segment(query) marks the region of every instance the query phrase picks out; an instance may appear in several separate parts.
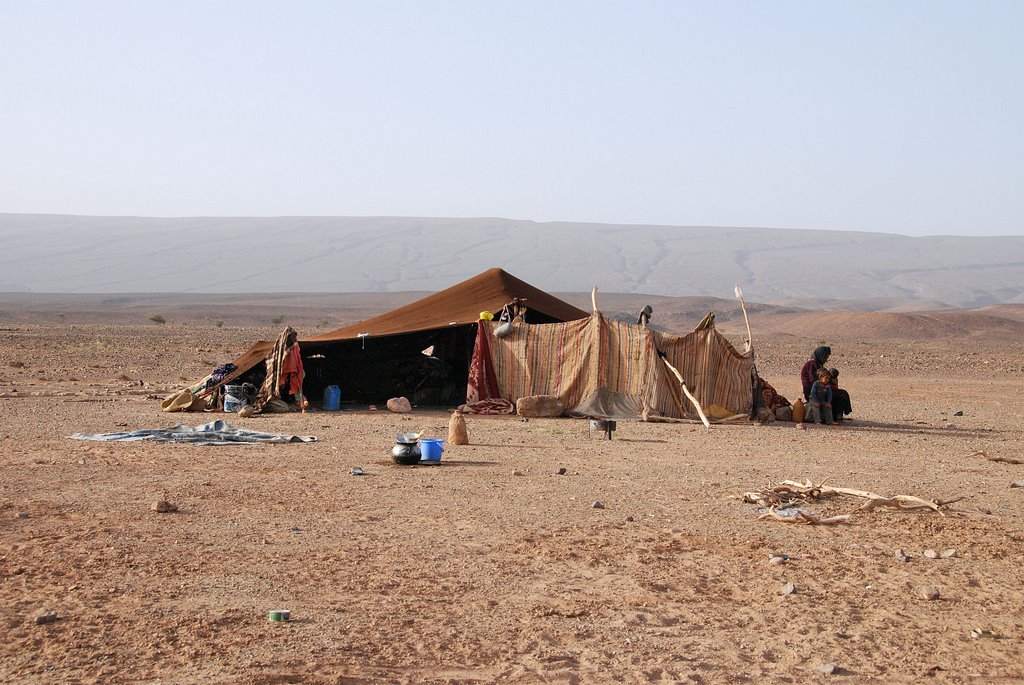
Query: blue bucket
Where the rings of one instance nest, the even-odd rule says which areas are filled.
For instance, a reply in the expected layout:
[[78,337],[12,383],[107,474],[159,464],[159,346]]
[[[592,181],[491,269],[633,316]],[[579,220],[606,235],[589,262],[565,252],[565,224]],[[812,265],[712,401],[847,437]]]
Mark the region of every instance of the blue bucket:
[[421,438],[419,441],[421,456],[421,461],[440,462],[442,456],[444,439],[425,439]]

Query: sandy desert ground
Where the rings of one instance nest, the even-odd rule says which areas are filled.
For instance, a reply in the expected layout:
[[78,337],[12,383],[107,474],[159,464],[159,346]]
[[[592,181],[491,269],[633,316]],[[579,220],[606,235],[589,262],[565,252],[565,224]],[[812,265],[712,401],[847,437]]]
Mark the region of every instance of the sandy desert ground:
[[[910,340],[828,338],[856,409],[850,425],[799,430],[791,424],[713,426],[621,423],[612,441],[590,439],[586,421],[566,419],[469,418],[471,445],[448,449],[440,466],[397,467],[387,456],[396,433],[423,428],[442,437],[449,417],[442,411],[397,415],[359,411],[229,419],[237,426],[318,436],[312,444],[213,446],[72,441],[70,434],[160,427],[212,417],[161,414],[157,397],[201,377],[273,328],[0,322],[0,682],[25,683],[437,683],[752,682],[1007,683],[1024,681],[1024,487],[1024,466],[987,460],[973,453],[1024,461],[1024,343],[973,338]],[[849,525],[813,526],[758,520],[758,508],[735,496],[787,478],[954,502],[941,514],[928,510],[855,512]],[[797,370],[819,340],[775,333],[758,342],[760,371],[785,395],[797,396]],[[851,513],[860,502],[840,497],[809,505],[820,514]],[[149,505],[164,494],[181,508],[174,514],[154,514]],[[289,624],[268,623],[268,610],[291,609]],[[924,551],[956,550],[954,557],[929,559]],[[57,612],[55,623],[35,623],[45,612]],[[770,553],[789,556],[784,564],[769,564]],[[925,586],[938,590],[938,599],[923,598]]]

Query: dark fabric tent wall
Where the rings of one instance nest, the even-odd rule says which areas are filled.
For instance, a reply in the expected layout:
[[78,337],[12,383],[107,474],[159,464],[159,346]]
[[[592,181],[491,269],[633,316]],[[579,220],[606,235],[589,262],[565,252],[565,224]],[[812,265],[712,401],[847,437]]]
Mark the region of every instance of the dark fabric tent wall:
[[306,340],[301,343],[307,374],[305,390],[312,397],[318,397],[327,385],[338,384],[343,398],[356,401],[378,403],[395,396],[406,396],[416,405],[452,405],[464,402],[469,368],[480,313],[485,310],[497,313],[507,304],[519,299],[525,306],[526,323],[551,323],[586,318],[589,314],[497,268],[493,268],[454,286],[377,317]]

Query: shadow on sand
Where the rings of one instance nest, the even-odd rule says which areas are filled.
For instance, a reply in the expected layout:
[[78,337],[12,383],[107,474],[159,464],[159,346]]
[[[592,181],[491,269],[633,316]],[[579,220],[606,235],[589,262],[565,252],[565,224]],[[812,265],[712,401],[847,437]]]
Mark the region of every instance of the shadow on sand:
[[[829,428],[859,432],[882,431],[909,434],[944,435],[951,436],[955,435],[973,437],[978,438],[1000,433],[998,429],[982,428],[984,429],[946,428],[940,426],[876,421],[848,419],[831,425],[824,425],[805,422],[805,424],[813,429]],[[785,426],[788,422],[775,422],[780,425]]]
[[[493,466],[498,464],[498,462],[481,460],[464,460],[456,458],[443,458],[439,462],[411,464],[407,465],[399,464],[390,459],[376,461],[375,464],[379,466],[383,466],[403,468],[419,467],[428,468],[439,468],[461,466]],[[367,473],[358,477],[363,478],[373,475]]]

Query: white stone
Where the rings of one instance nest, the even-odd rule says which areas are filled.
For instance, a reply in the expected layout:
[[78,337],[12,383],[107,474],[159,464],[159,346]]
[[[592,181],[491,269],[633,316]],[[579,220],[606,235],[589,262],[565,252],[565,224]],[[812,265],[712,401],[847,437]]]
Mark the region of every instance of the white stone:
[[395,397],[397,398],[392,398],[387,401],[387,408],[394,413],[407,413],[412,412],[412,407],[410,401],[404,397]]

